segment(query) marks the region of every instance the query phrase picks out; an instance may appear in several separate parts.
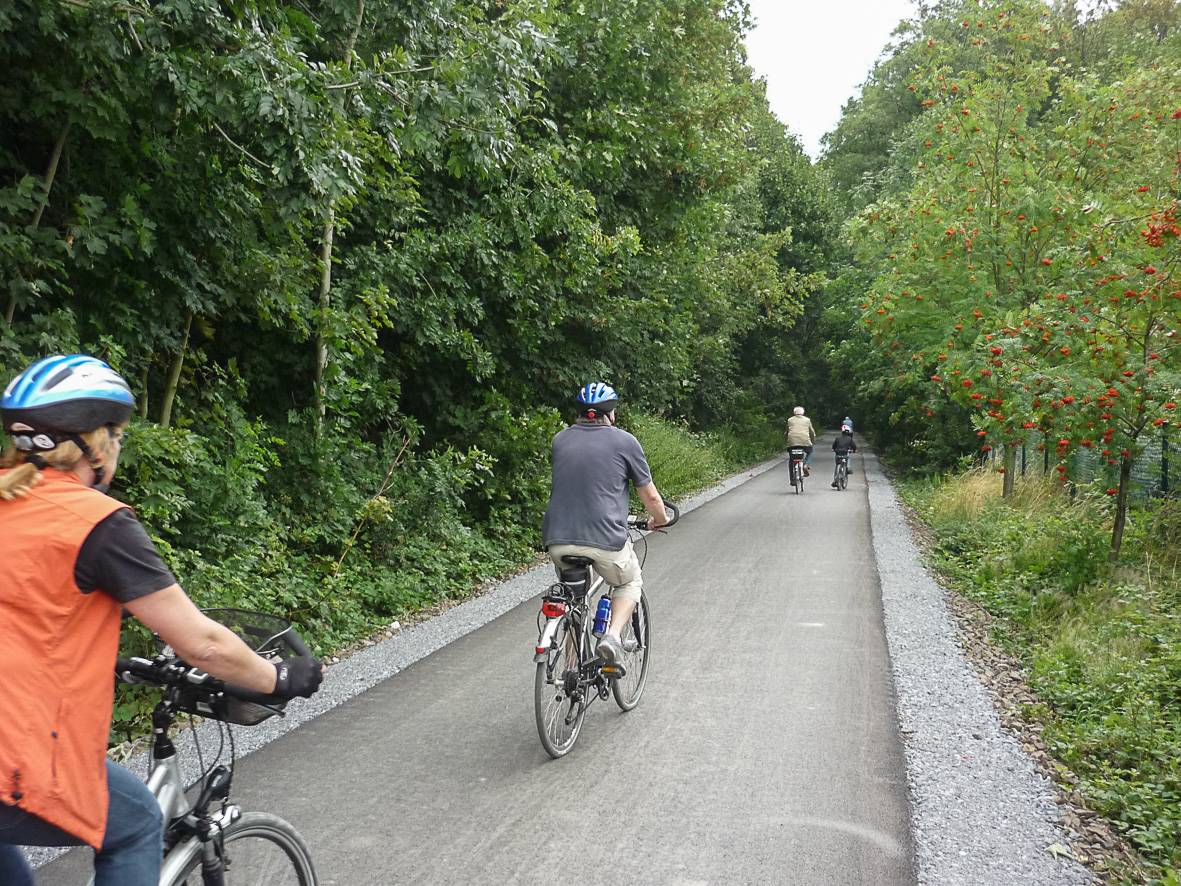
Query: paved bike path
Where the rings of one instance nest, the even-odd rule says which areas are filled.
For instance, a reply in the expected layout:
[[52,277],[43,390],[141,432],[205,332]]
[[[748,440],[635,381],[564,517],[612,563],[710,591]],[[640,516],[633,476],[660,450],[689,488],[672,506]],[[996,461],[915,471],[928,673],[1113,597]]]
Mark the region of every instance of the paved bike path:
[[530,600],[239,762],[235,798],[244,808],[272,811],[290,820],[307,838],[323,884],[766,884],[913,884],[905,765],[898,735],[862,470],[843,494],[828,488],[832,458],[818,445],[817,469],[802,496],[791,494],[784,466],[769,471],[687,515],[669,534],[652,536],[644,580],[653,616],[653,660],[645,696],[636,710],[622,715],[611,701],[593,704],[576,749],[556,762],[541,749],[534,726],[532,649],[538,600]]

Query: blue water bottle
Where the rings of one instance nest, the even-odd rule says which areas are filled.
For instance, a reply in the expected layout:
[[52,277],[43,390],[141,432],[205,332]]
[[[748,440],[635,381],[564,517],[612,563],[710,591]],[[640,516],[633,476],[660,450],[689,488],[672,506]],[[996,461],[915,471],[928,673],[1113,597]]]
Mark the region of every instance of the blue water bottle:
[[611,608],[611,597],[605,596],[599,599],[594,620],[592,633],[596,636],[600,637],[605,634],[610,620]]

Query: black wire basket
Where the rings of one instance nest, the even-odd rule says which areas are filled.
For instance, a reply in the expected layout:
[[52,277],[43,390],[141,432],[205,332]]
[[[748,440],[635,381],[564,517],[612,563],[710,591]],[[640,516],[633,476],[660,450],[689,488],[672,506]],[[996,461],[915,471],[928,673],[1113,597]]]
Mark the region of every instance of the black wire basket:
[[[289,621],[270,614],[227,608],[202,610],[208,617],[230,629],[261,657],[273,662],[297,656],[299,652],[293,640],[294,630]],[[283,712],[287,702],[282,699],[266,705],[242,700],[209,688],[196,686],[182,688],[177,704],[178,710],[237,725],[252,726]]]

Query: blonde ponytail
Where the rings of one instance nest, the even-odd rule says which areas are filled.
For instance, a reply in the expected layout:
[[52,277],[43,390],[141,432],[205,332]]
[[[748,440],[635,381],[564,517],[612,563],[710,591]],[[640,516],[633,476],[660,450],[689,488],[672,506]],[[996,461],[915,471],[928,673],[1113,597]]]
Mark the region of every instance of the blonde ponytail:
[[[19,450],[9,445],[0,458],[0,468],[12,468],[0,475],[0,500],[8,501],[24,496],[42,480],[41,472],[29,457],[35,454]],[[63,441],[52,450],[36,453],[45,466],[56,468],[63,471],[69,471],[85,457],[80,447],[72,441]],[[89,448],[96,460],[95,468],[102,467],[111,453],[112,445],[111,430],[105,426],[79,435]],[[113,429],[116,434],[121,433],[124,425]]]
[[[7,501],[24,495],[41,480],[40,471],[32,464],[24,462],[0,475],[0,498]],[[12,448],[3,455],[2,463],[7,464],[14,455]]]

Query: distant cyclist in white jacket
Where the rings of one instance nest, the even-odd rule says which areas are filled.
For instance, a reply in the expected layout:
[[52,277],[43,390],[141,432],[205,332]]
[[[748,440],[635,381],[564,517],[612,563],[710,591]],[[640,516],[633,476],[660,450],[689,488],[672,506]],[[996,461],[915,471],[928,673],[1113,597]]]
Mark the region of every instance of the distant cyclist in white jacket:
[[817,435],[810,419],[806,417],[802,406],[796,406],[793,410],[793,416],[787,421],[786,436],[787,447],[804,447],[807,453],[804,462],[804,471],[806,476],[810,474],[810,466],[813,455],[813,445]]

